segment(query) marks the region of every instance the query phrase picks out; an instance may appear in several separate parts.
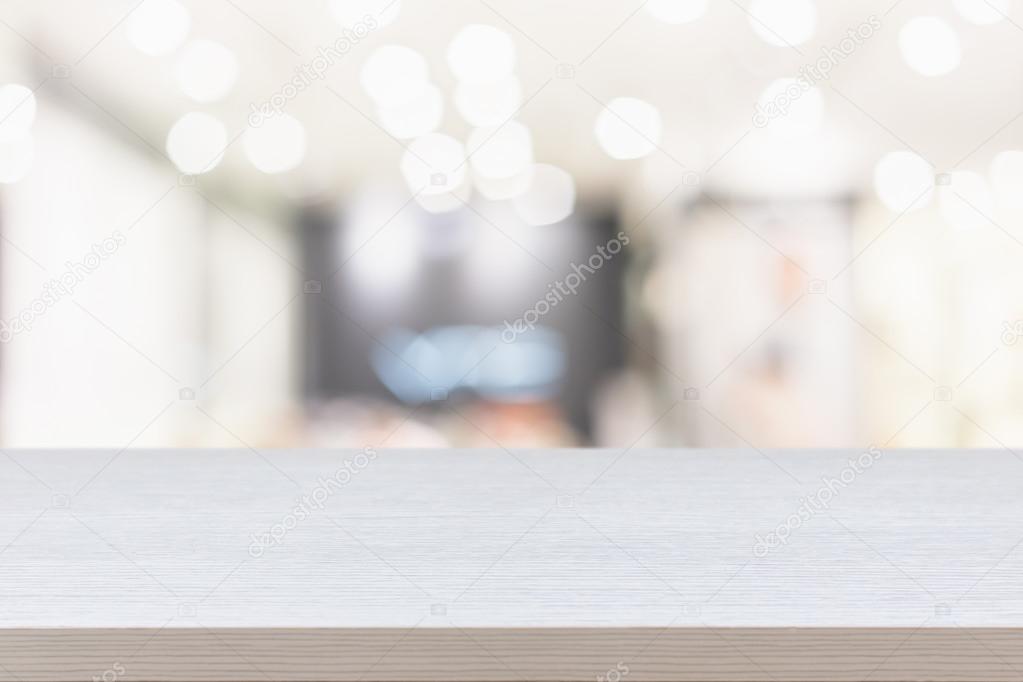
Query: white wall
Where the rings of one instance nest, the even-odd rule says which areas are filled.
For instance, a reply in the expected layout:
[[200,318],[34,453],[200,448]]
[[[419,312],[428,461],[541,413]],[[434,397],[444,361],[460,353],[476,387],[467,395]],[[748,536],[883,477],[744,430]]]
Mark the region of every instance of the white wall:
[[[251,235],[255,234],[290,258],[290,237],[276,226],[217,202],[253,233],[247,233],[201,198],[193,187],[183,186],[168,164],[133,139],[121,140],[50,104],[41,107],[35,127],[36,161],[30,176],[1,189],[3,242],[0,246],[0,317],[8,321],[34,305],[29,328],[13,332],[0,347],[0,440],[6,446],[173,446],[206,442],[239,445],[224,427],[244,439],[258,439],[271,414],[287,414],[296,396],[294,334],[302,299],[256,334],[287,301],[301,282],[289,266]],[[47,280],[70,276],[68,262],[82,263],[94,245],[106,239],[113,250],[90,271],[78,267],[72,293],[58,294],[42,305]],[[194,401],[180,390],[196,391]]]

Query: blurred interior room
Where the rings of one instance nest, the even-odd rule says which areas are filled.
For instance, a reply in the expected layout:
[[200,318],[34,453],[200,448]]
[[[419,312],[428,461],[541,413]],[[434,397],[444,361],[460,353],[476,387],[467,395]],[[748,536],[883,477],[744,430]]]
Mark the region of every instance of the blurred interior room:
[[2,0],[0,15],[0,447],[520,447],[545,446],[840,447],[1023,447],[1023,273],[1023,3],[1006,0],[732,0],[652,0],[629,2],[473,0],[320,0],[294,5],[264,0]]

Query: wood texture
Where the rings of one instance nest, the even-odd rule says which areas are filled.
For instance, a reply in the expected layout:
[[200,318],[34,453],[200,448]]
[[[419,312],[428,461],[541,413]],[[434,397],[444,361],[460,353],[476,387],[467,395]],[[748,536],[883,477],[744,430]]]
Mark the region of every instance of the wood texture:
[[[242,451],[23,451],[0,456],[0,681],[96,680],[604,680],[1023,680],[1023,462],[1007,451],[853,451],[607,450],[542,451]],[[758,539],[788,529],[786,542],[769,549]],[[274,528],[274,541],[255,542]]]

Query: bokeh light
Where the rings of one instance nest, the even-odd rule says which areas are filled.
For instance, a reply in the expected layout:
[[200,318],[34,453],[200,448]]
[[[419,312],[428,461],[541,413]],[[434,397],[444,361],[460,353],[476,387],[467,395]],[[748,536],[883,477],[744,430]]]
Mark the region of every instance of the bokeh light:
[[168,54],[180,47],[187,37],[191,22],[190,14],[186,7],[175,0],[143,0],[143,2],[133,9],[126,22],[127,35],[131,43],[140,51],[151,56],[158,56]]
[[428,67],[426,61],[420,53],[408,47],[397,45],[385,45],[376,49],[367,59],[360,73],[360,83],[368,95],[381,107],[396,107],[412,101],[421,96],[429,84]]
[[958,34],[942,19],[932,16],[914,17],[904,25],[899,34],[899,47],[905,63],[919,74],[930,77],[944,75],[954,70],[961,62],[961,49]]
[[306,149],[306,132],[301,123],[290,114],[280,113],[265,120],[261,126],[247,128],[243,137],[243,145],[247,158],[259,170],[268,174],[282,173],[297,167],[305,157]]
[[196,175],[208,172],[217,166],[222,159],[227,143],[227,133],[224,125],[214,116],[200,112],[190,112],[181,117],[173,126],[167,135],[166,148],[169,157],[181,172]]
[[522,89],[519,80],[512,75],[502,80],[492,83],[459,83],[456,87],[454,97],[455,107],[466,122],[475,127],[482,127],[498,125],[513,116],[522,105]]
[[444,100],[441,91],[434,84],[429,84],[418,97],[400,105],[379,107],[377,112],[381,125],[392,135],[400,139],[411,139],[437,130],[443,120],[444,108]]
[[531,181],[527,189],[512,200],[515,211],[520,218],[529,225],[538,226],[554,224],[563,220],[571,215],[574,209],[576,193],[574,180],[570,174],[558,167],[546,164],[534,164]]
[[891,210],[899,213],[917,210],[928,204],[933,196],[935,170],[927,161],[915,153],[903,150],[887,153],[877,164],[874,171],[874,185],[876,193],[883,204]]
[[529,189],[533,176],[533,166],[532,164],[517,174],[507,178],[490,178],[474,173],[473,178],[474,186],[482,196],[495,201],[511,199],[524,193]]
[[447,135],[439,133],[430,133],[414,140],[409,144],[401,160],[401,171],[410,189],[423,195],[440,195],[452,192],[459,188],[465,180],[467,166],[465,149],[461,142]]
[[533,163],[533,145],[531,131],[524,125],[516,121],[511,121],[497,128],[478,128],[470,134],[467,145],[472,168],[476,174],[484,178],[503,179],[511,178],[523,173]]
[[450,191],[435,194],[429,193],[419,193],[415,199],[417,204],[427,212],[437,214],[450,212],[464,207],[471,197],[472,191],[472,184],[465,179],[462,184]]
[[0,141],[12,141],[23,137],[29,130],[35,118],[37,105],[34,93],[28,88],[19,84],[8,84],[0,87]]
[[628,97],[620,97],[612,100],[598,115],[594,129],[595,134],[600,145],[609,156],[616,159],[631,159],[643,157],[655,149],[660,144],[662,131],[662,122],[660,113],[654,106],[642,100]]

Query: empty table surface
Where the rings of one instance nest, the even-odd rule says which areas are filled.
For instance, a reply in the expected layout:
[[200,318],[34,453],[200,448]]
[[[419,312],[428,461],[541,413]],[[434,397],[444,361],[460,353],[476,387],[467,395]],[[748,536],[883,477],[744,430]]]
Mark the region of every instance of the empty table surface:
[[1020,679],[1023,661],[1023,464],[1011,451],[869,450],[856,451],[652,450],[425,450],[264,451],[244,450],[12,451],[0,456],[0,680],[140,679],[402,680],[643,679]]

